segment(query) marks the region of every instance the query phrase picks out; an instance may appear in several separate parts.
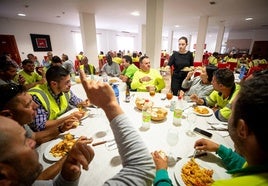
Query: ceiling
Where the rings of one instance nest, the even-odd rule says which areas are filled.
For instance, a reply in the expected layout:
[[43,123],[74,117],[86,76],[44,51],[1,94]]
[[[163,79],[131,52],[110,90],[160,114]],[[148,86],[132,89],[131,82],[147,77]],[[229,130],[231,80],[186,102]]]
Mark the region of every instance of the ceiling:
[[[79,16],[79,12],[91,13],[95,14],[96,24],[96,29],[102,29],[115,30],[125,32],[138,33],[140,25],[146,24],[146,0],[0,0],[0,17],[13,18],[18,19],[60,24],[80,27]],[[208,33],[217,33],[219,24],[224,24],[226,31],[230,32],[235,31],[235,32],[262,29],[268,29],[268,14],[267,10],[268,4],[268,0],[164,0],[163,35],[167,34],[171,30],[182,33],[197,33],[200,16],[209,16]],[[140,11],[140,16],[136,17],[129,14],[134,11]],[[17,13],[25,13],[27,17],[18,17]],[[252,21],[245,21],[245,17],[253,17]],[[175,25],[180,25],[176,29]],[[214,5],[210,4],[214,1]]]

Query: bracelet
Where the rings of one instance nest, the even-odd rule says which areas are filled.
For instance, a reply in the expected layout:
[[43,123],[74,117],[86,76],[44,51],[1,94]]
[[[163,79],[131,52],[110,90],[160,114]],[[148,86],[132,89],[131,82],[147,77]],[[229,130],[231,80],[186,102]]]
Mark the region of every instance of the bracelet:
[[58,131],[59,133],[63,133],[65,131],[63,131],[61,126],[58,126]]

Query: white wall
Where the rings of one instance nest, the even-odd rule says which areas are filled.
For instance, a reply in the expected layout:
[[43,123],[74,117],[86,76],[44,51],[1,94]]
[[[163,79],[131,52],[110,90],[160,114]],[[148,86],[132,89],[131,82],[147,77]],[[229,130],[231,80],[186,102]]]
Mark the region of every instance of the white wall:
[[46,54],[46,52],[34,52],[33,49],[30,36],[30,33],[35,34],[39,34],[50,35],[50,38],[52,47],[53,55],[57,55],[61,58],[62,53],[66,53],[71,60],[75,60],[76,52],[74,49],[75,43],[74,45],[73,39],[72,30],[77,30],[78,28],[67,26],[60,25],[56,24],[52,24],[36,22],[25,21],[13,19],[0,18],[0,25],[2,25],[0,28],[0,34],[14,35],[16,40],[19,52],[22,60],[26,58],[28,53],[32,53],[37,56],[40,62]]
[[[50,35],[50,38],[52,46],[53,54],[61,56],[62,52],[68,54],[70,59],[74,61],[75,57],[77,54],[73,37],[73,31],[80,31],[80,28],[56,24],[52,24],[37,22],[26,21],[14,19],[0,18],[0,24],[2,25],[0,28],[0,34],[14,35],[17,43],[18,49],[20,53],[22,61],[28,53],[32,53],[37,56],[40,61],[47,52],[34,52],[32,46],[30,37],[30,33],[37,34],[41,34]],[[245,32],[234,32],[224,35],[223,44],[226,43],[227,39],[252,39],[252,46],[255,41],[268,41],[268,29],[265,30],[257,30]],[[117,50],[116,41],[116,35],[127,35],[127,33],[120,33],[115,31],[107,30],[101,30],[97,29],[97,34],[99,34],[100,38],[99,42],[100,46],[98,48],[106,53],[110,50]],[[206,50],[210,52],[214,52],[217,38],[216,34],[207,34],[206,41],[207,46]],[[190,34],[181,32],[174,34],[172,51],[174,50],[178,50],[178,38],[182,36],[189,37]],[[139,42],[139,34],[135,33],[130,33],[134,38],[134,50],[141,51],[141,45],[137,42]],[[197,38],[197,33],[191,33],[192,37],[191,38],[191,42],[189,47],[190,51],[194,51],[193,47],[196,42]]]

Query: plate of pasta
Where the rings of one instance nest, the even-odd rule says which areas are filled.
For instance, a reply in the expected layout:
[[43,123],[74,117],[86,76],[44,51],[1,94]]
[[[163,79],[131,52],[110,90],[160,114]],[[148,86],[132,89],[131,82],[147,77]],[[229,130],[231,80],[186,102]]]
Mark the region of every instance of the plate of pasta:
[[211,108],[204,106],[197,106],[193,108],[193,110],[196,115],[203,116],[211,116],[213,114],[213,110]]
[[225,168],[221,166],[218,163],[220,162],[208,162],[201,159],[188,158],[184,158],[178,162],[175,167],[174,175],[177,182],[182,186],[196,186],[200,185],[207,186],[212,185],[212,183],[216,180],[222,179],[226,179],[231,177],[228,173],[227,175]]
[[44,157],[46,160],[53,161],[57,161],[63,157],[63,156],[67,154],[74,144],[75,144],[76,140],[72,134],[68,133],[64,135],[64,139],[56,139],[50,142],[50,143],[46,148],[44,152]]

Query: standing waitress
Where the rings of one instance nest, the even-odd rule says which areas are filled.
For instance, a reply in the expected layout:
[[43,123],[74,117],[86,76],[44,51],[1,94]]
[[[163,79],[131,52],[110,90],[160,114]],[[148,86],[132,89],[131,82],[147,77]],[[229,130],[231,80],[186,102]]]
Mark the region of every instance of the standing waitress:
[[184,67],[188,67],[193,66],[193,56],[192,52],[186,50],[186,46],[188,45],[188,40],[186,37],[182,37],[178,39],[179,43],[179,51],[174,51],[169,60],[168,65],[169,66],[174,68],[172,75],[171,84],[171,89],[173,93],[173,95],[178,95],[179,91],[180,90],[186,91],[181,86],[183,81],[187,75],[188,72],[182,71],[181,71]]

